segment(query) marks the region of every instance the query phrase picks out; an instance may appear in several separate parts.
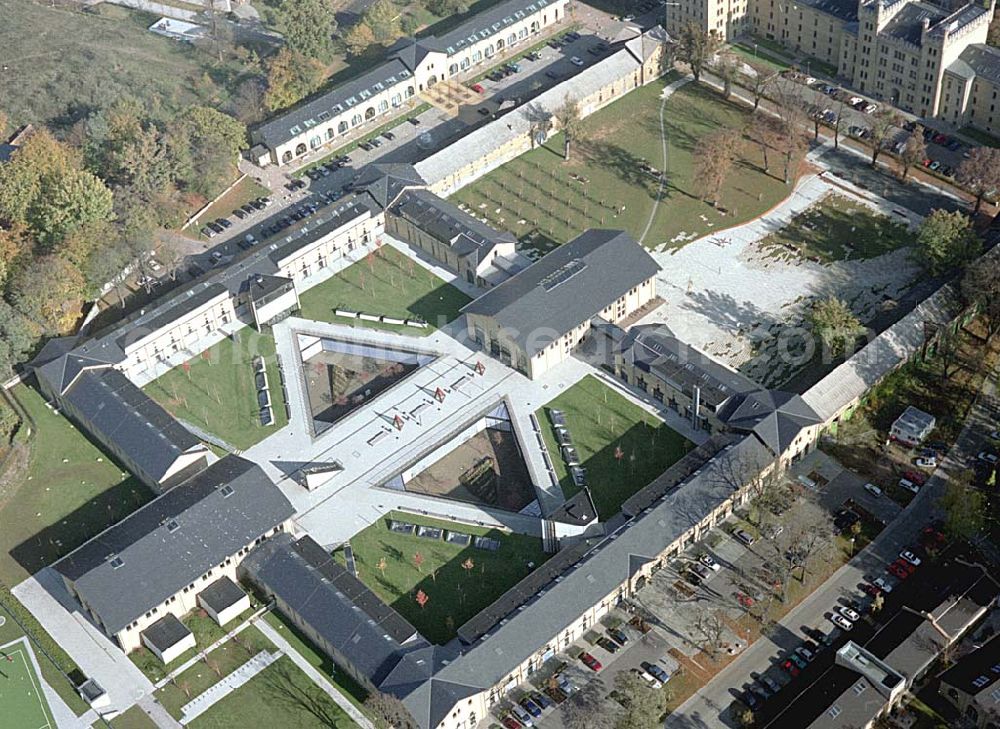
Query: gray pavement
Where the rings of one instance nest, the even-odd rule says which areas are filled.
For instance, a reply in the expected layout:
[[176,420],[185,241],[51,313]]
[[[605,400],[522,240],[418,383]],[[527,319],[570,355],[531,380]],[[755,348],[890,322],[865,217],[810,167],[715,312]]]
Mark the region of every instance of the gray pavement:
[[[729,711],[733,701],[733,689],[742,686],[752,674],[768,667],[771,656],[778,652],[787,652],[807,638],[802,629],[824,624],[830,607],[845,598],[855,598],[858,593],[857,586],[867,575],[883,572],[886,564],[896,558],[900,550],[914,543],[922,527],[938,515],[934,505],[944,490],[949,474],[962,471],[984,443],[983,415],[977,407],[972,413],[952,450],[907,508],[870,544],[781,620],[776,630],[761,638],[666,719],[666,729],[690,729],[694,727],[736,727],[736,721]],[[996,379],[989,379],[982,392],[988,396],[996,393]]]

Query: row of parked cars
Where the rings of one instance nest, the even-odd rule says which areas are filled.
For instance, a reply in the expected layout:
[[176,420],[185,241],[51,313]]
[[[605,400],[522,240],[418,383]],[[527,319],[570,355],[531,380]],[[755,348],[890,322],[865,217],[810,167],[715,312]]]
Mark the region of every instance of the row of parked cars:
[[[260,197],[247,203],[240,207],[232,211],[232,216],[240,220],[244,220],[264,210],[272,204],[271,198],[267,197]],[[201,234],[209,238],[212,238],[222,233],[233,226],[233,221],[228,218],[219,218],[206,224],[201,230]]]
[[[343,155],[306,170],[305,174],[314,181],[324,177],[327,177],[338,169],[345,167],[351,162],[351,158],[347,155]],[[390,138],[394,138],[393,134]]]

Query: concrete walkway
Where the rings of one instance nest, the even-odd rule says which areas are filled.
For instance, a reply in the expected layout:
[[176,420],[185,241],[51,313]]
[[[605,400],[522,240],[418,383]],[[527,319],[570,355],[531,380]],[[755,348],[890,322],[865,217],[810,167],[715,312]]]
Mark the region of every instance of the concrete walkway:
[[107,691],[112,711],[124,711],[153,690],[153,684],[117,646],[82,614],[80,606],[67,592],[60,577],[50,568],[45,568],[15,587],[12,594],[31,612],[54,641],[70,655],[84,674],[96,680]]
[[249,626],[254,619],[267,610],[265,608],[261,608],[248,619],[238,625],[206,648],[190,658],[172,671],[165,677],[155,684],[155,688],[159,689],[200,661],[206,656],[233,638]]
[[262,651],[253,657],[182,707],[183,717],[180,724],[187,725],[228,695],[244,685],[281,657],[281,652],[270,653],[266,651]]
[[356,723],[363,729],[374,729],[373,723],[359,710],[321,673],[289,644],[281,634],[265,621],[260,620],[255,623],[256,627],[286,655]]
[[140,709],[161,729],[181,729],[181,724],[174,719],[165,708],[156,699],[154,695],[145,695],[137,704]]

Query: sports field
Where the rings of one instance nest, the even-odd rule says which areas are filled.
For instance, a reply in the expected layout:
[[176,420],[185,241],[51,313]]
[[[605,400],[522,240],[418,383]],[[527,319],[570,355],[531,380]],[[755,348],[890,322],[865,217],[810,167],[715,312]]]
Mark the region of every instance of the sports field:
[[53,729],[56,725],[47,702],[43,694],[39,677],[23,642],[15,642],[0,649],[0,724],[6,729]]

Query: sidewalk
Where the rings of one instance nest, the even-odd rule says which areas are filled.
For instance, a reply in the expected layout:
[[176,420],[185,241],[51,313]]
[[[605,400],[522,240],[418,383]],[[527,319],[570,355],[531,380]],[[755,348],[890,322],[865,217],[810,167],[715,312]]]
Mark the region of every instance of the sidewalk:
[[286,655],[350,717],[355,722],[363,729],[375,729],[371,721],[315,668],[285,640],[283,636],[279,633],[264,620],[259,620],[255,622],[256,627]]

